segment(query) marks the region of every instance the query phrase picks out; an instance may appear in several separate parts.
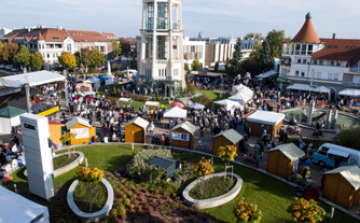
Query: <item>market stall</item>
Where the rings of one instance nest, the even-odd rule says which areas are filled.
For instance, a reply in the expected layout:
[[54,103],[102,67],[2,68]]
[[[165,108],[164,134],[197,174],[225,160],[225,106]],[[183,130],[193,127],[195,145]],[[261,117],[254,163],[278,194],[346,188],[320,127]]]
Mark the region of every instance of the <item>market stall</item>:
[[228,129],[230,130],[223,131],[217,135],[213,137],[213,146],[212,150],[214,155],[219,155],[219,148],[222,146],[233,145],[237,147],[235,148],[238,148],[238,144],[241,139],[243,139],[243,136],[241,135],[233,129]]
[[343,90],[338,93],[338,95],[342,96],[355,97],[360,97],[360,90],[358,89],[353,89],[347,88]]
[[146,143],[146,129],[149,124],[150,123],[140,117],[138,117],[129,121],[125,126],[125,143]]
[[187,110],[182,109],[178,107],[174,107],[170,109],[167,109],[164,114],[164,118],[186,118],[187,116]]
[[92,84],[88,83],[77,83],[75,87],[76,91],[86,92],[91,91],[93,91]]
[[322,196],[327,199],[343,207],[343,208],[350,209],[359,204],[360,198],[360,168],[357,166],[343,166],[345,167],[340,167],[324,173],[325,175],[323,192]]
[[266,111],[259,110],[246,117],[246,127],[250,128],[251,136],[255,136],[260,137],[263,135],[265,129],[267,134],[268,134],[270,138],[274,138],[280,130],[283,123],[283,119],[285,118],[285,115],[281,113],[270,112]]
[[86,119],[79,117],[75,117],[66,123],[66,127],[69,132],[75,134],[75,138],[71,140],[70,139],[70,144],[73,145],[83,144],[87,144],[91,141],[94,141],[94,139],[96,135],[96,127],[92,127],[87,119]]
[[61,137],[64,129],[65,128],[65,124],[60,123],[55,121],[50,121],[50,120],[48,121],[49,125],[49,129],[50,135],[49,139],[54,143],[60,145],[63,143],[60,140]]
[[266,171],[287,179],[292,173],[296,173],[300,162],[300,158],[305,156],[305,153],[294,144],[293,143],[289,143],[287,144],[283,144],[276,147],[268,151],[268,155],[267,166]]
[[213,103],[219,105],[223,107],[228,111],[232,110],[230,109],[241,108],[239,109],[243,110],[243,105],[242,107],[239,103],[232,100],[224,99],[225,100],[216,101]]
[[188,149],[194,149],[194,134],[197,128],[197,127],[186,121],[178,125],[171,129],[171,146],[176,147],[178,147]]
[[94,89],[95,90],[97,91],[100,87],[101,85],[100,80],[97,78],[93,77],[85,81],[85,83],[89,83],[92,84],[92,85]]
[[10,134],[13,127],[20,126],[20,115],[26,113],[27,111],[25,110],[16,108],[11,106],[8,106],[0,110],[0,133],[3,134]]

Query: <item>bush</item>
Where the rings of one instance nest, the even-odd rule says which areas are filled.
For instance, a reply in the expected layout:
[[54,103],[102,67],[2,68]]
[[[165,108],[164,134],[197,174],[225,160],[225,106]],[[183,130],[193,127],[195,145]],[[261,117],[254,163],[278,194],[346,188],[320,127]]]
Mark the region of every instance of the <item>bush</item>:
[[88,71],[88,73],[98,73],[98,70],[95,68],[89,68]]
[[196,91],[196,87],[192,84],[187,84],[186,88],[183,89],[183,94],[188,94],[195,95]]
[[149,97],[140,95],[132,94],[131,93],[130,98],[134,99],[132,100],[142,101],[146,101],[149,99],[147,98]]
[[315,223],[319,221],[322,221],[323,216],[325,216],[326,212],[325,213],[324,209],[317,205],[316,201],[312,200],[307,200],[303,198],[295,198],[295,202],[294,202],[289,206],[288,211],[291,215],[291,220],[297,222],[308,222]]
[[213,103],[213,101],[206,95],[204,94],[198,97],[195,97],[191,99],[193,102],[205,105],[206,107],[211,108]]
[[352,148],[358,150],[360,149],[360,136],[359,138],[360,132],[360,128],[358,127],[356,128],[351,128],[342,130],[338,135],[339,140],[341,145],[347,147]]
[[258,223],[261,221],[262,215],[263,215],[261,210],[259,210],[257,205],[250,203],[248,203],[244,202],[244,198],[240,198],[242,199],[236,204],[235,209],[234,211],[238,221],[236,222],[242,222],[240,223],[247,222],[254,223]]

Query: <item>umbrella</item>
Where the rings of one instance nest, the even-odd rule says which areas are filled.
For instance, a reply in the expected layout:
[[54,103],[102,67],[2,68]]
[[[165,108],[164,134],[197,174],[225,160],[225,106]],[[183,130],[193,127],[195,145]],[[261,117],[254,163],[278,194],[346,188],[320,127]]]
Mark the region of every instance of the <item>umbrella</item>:
[[192,104],[187,106],[189,108],[197,110],[201,110],[205,108],[205,106],[201,104],[195,103]]
[[173,107],[177,107],[181,108],[181,109],[185,107],[185,105],[179,102],[175,102],[170,105]]

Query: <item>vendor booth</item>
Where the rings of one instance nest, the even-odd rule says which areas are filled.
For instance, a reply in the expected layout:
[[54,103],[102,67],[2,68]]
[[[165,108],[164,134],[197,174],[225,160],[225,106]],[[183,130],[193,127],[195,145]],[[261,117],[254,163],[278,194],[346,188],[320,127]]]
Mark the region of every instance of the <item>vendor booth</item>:
[[244,85],[240,84],[241,85],[234,86],[233,89],[233,93],[234,95],[228,98],[228,99],[239,102],[243,102],[245,103],[251,99],[252,99],[253,95],[253,91],[251,89]]
[[228,129],[230,130],[223,131],[217,135],[213,137],[213,154],[215,155],[219,155],[219,148],[222,146],[233,145],[237,147],[235,148],[238,148],[238,144],[241,139],[243,139],[243,136],[241,135],[233,129]]
[[80,83],[76,84],[76,88],[75,86],[76,91],[86,92],[91,91],[93,91],[92,85],[89,83]]
[[11,106],[8,106],[0,110],[0,133],[3,134],[10,134],[13,127],[20,126],[20,115],[26,113],[27,111],[25,110],[16,108]]
[[285,118],[285,115],[281,113],[270,112],[266,111],[259,110],[246,117],[246,126],[250,128],[251,128],[251,136],[256,136],[261,137],[263,134],[265,129],[267,131],[266,132],[270,138],[274,138],[280,130],[283,123],[283,119]]
[[34,223],[50,223],[48,208],[25,198],[22,196],[9,190],[4,187],[0,186],[0,197],[1,209],[0,222],[11,222]]
[[194,150],[194,134],[197,128],[197,127],[186,121],[178,125],[171,129],[171,146],[176,147],[177,147]]
[[140,117],[138,117],[129,121],[125,126],[125,143],[146,143],[146,129],[149,124],[150,123]]
[[87,83],[92,84],[93,89],[96,91],[100,88],[101,84],[100,85],[100,80],[97,78],[93,77],[89,79],[84,82]]
[[167,109],[164,114],[164,118],[184,118],[184,120],[187,116],[187,110],[182,109],[178,107],[174,107],[170,109]]
[[105,86],[113,84],[113,77],[109,75],[101,75],[97,78],[100,80],[100,84],[101,86]]
[[301,157],[305,156],[305,153],[294,144],[293,143],[289,143],[287,144],[283,144],[276,147],[268,151],[268,154],[267,167],[266,171],[287,179],[292,173],[296,173],[297,172]]
[[155,107],[160,108],[160,102],[156,101],[146,101],[145,104],[147,107]]
[[338,93],[338,95],[342,96],[355,97],[360,97],[360,90],[358,89],[353,89],[347,88],[343,90]]
[[91,141],[94,141],[94,139],[96,135],[96,127],[92,127],[87,119],[86,119],[79,117],[75,117],[66,123],[66,127],[69,132],[75,134],[75,138],[71,140],[70,139],[70,144],[73,145],[83,144],[87,144]]
[[55,121],[50,121],[49,119],[49,128],[50,136],[49,138],[53,143],[61,145],[63,143],[60,140],[60,139],[62,135],[64,127],[65,129],[65,124],[60,123]]
[[322,196],[327,199],[343,207],[343,208],[350,209],[359,204],[360,198],[360,168],[357,166],[344,166],[324,173],[325,175],[324,185],[323,192]]

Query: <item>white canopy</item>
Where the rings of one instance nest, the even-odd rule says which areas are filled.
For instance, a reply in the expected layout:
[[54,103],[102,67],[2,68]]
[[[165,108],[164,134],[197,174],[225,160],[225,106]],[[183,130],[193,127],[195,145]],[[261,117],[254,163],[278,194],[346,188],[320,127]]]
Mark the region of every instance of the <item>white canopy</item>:
[[174,107],[170,109],[167,109],[164,114],[164,118],[186,118],[187,116],[187,110],[182,109],[178,107]]
[[195,103],[192,104],[187,106],[189,108],[197,110],[201,110],[205,108],[205,106],[201,104]]
[[17,222],[28,223],[32,222],[45,223],[51,222],[49,220],[49,212],[47,207],[40,205],[17,194],[1,186],[0,187],[0,202],[2,205],[1,209],[0,222]]
[[123,103],[129,103],[133,101],[131,98],[120,98],[119,101]]
[[39,71],[22,74],[17,75],[13,75],[2,77],[0,79],[0,86],[13,87],[20,87],[24,85],[29,83],[31,87],[32,86],[36,86],[50,83],[59,81],[67,79],[64,76],[54,72],[51,72],[43,70],[44,71]]
[[146,101],[145,104],[147,106],[151,106],[158,107],[159,109],[160,105],[160,102],[156,101]]
[[285,115],[281,113],[278,113],[266,111],[259,110],[257,111],[246,118],[247,121],[264,124],[271,125],[276,125],[282,121],[285,117]]
[[237,88],[237,93],[234,95],[228,98],[228,99],[239,102],[246,102],[250,100],[253,96],[253,91],[249,88],[245,86],[244,86],[240,88]]
[[238,108],[243,109],[243,105],[242,107],[239,103],[232,100],[225,99],[223,100],[213,102],[216,104],[222,105],[224,106],[226,110],[231,110],[233,108]]
[[96,89],[97,91],[99,87],[100,89],[100,80],[98,78],[94,77],[91,78],[85,81],[85,83],[89,83],[94,84],[95,91]]
[[345,89],[339,92],[339,95],[343,96],[358,97],[360,96],[360,90],[358,89],[352,89],[349,88]]
[[255,76],[257,78],[267,78],[273,76],[275,76],[278,72],[274,70],[271,70],[266,72]]
[[93,91],[86,91],[82,93],[86,96],[87,95],[91,95],[95,96],[97,94]]
[[287,89],[289,90],[293,90],[308,91],[324,93],[326,93],[330,94],[330,89],[325,87],[325,86],[318,87],[316,86],[312,86],[312,87],[308,85],[304,84],[293,84],[295,85],[288,86]]

